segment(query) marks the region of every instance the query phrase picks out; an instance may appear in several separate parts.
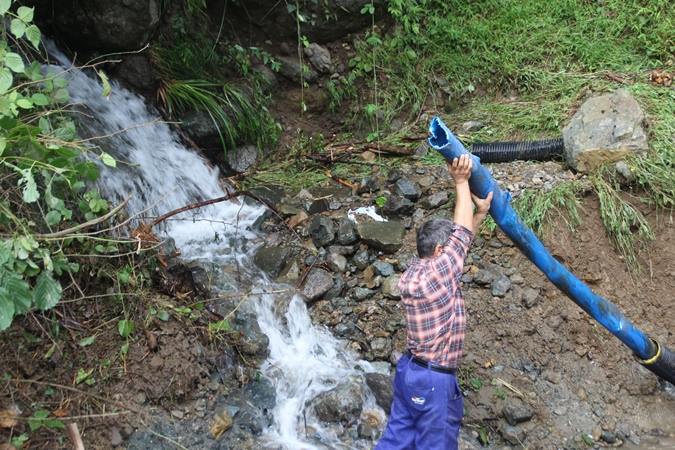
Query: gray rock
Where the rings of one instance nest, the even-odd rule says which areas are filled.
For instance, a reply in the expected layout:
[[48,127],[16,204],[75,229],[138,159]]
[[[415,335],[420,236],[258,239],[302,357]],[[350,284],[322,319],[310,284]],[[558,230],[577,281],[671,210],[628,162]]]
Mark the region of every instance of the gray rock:
[[355,253],[357,249],[357,245],[331,245],[327,248],[329,253],[335,253],[344,256],[349,256]]
[[355,224],[349,218],[343,218],[338,221],[337,238],[337,242],[342,245],[349,245],[354,243],[358,241],[359,237],[357,233]]
[[408,216],[412,214],[414,210],[414,203],[410,200],[404,197],[396,195],[390,195],[387,199],[383,207],[382,208],[382,212],[386,215],[392,217],[403,217]]
[[386,253],[394,253],[400,249],[403,244],[403,240],[405,235],[405,228],[401,223],[392,221],[386,222],[366,222],[359,224],[357,228],[362,240],[366,242],[371,247]]
[[318,78],[317,72],[305,63],[304,65],[305,69],[303,73],[302,65],[296,56],[279,56],[278,59],[280,63],[280,68],[279,73],[291,82],[299,83],[302,74],[304,81],[310,83],[314,81]]
[[349,423],[355,421],[361,413],[363,406],[363,395],[360,383],[353,381],[349,381],[339,385],[332,389],[317,396],[314,401],[314,408],[319,419],[326,422],[337,423]]
[[231,170],[236,173],[242,173],[246,172],[256,164],[257,160],[258,150],[256,146],[252,145],[244,145],[246,146],[241,146],[234,150],[228,151],[226,157],[226,161]]
[[501,276],[501,274],[496,268],[491,265],[487,265],[477,271],[473,278],[473,282],[479,285],[485,286],[490,284]]
[[502,413],[507,422],[511,425],[516,425],[519,423],[525,422],[531,420],[534,414],[531,408],[520,400],[509,400],[502,410]]
[[268,355],[269,351],[268,347],[269,343],[268,337],[262,332],[254,315],[246,312],[238,311],[232,323],[232,328],[240,333],[240,338],[237,346],[238,350],[247,355],[254,356],[260,359],[265,359]]
[[316,70],[321,73],[329,73],[332,69],[331,55],[328,49],[316,43],[312,43],[304,49],[304,53]]
[[391,340],[384,337],[374,337],[370,343],[371,352],[374,359],[386,360],[389,356],[392,349],[392,345]]
[[346,285],[344,280],[342,276],[339,274],[333,277],[333,286],[324,294],[323,298],[328,300],[337,298],[341,296],[344,290]]
[[515,446],[520,445],[524,442],[526,436],[523,430],[515,426],[506,425],[499,430],[504,440],[510,444]]
[[312,241],[317,248],[325,246],[333,242],[335,238],[336,230],[335,223],[330,218],[322,216],[314,216],[310,222],[309,231]]
[[334,283],[332,275],[328,272],[319,268],[313,268],[307,276],[303,285],[301,292],[308,302],[316,300],[330,290]]
[[634,181],[636,177],[632,170],[625,161],[618,161],[615,165],[615,170],[625,181],[629,183]]
[[359,301],[364,300],[374,295],[376,291],[371,289],[361,287],[357,287],[352,290],[351,294],[354,299],[359,300]]
[[115,447],[121,445],[123,442],[123,438],[121,434],[119,429],[116,427],[112,427],[110,430],[110,435],[109,442],[111,446]]
[[530,287],[526,287],[528,288],[523,289],[522,299],[523,303],[526,308],[531,308],[538,303],[539,295],[539,290]]
[[117,77],[124,81],[132,89],[141,93],[147,97],[151,97],[154,93],[157,86],[158,78],[153,69],[152,65],[145,54],[133,54],[125,57],[123,61],[117,66]]
[[567,163],[573,168],[582,172],[587,172],[605,163],[624,159],[628,156],[637,153],[643,153],[648,150],[647,135],[644,125],[645,116],[639,105],[629,92],[624,89],[620,89],[610,93],[590,98],[583,103],[570,122],[563,130],[563,136]]
[[257,250],[254,257],[254,261],[255,265],[268,274],[272,278],[278,277],[288,262],[292,254],[291,250],[285,247],[274,246],[276,247],[262,247]]
[[347,259],[343,255],[336,253],[329,253],[326,259],[326,262],[328,266],[332,271],[340,273],[345,272],[347,264]]
[[403,177],[398,179],[395,184],[395,191],[401,196],[415,202],[421,197],[421,191],[420,186],[416,183],[408,179]]
[[502,274],[497,278],[491,282],[491,292],[493,296],[500,297],[504,297],[511,287],[511,280],[506,276]]
[[386,277],[390,276],[394,273],[394,269],[392,265],[384,261],[376,260],[372,265],[376,274]]
[[480,121],[472,120],[473,121],[468,121],[462,124],[461,129],[462,127],[462,131],[467,132],[473,132],[478,131],[486,126],[485,125],[484,123]]
[[73,51],[80,50],[94,50],[100,52],[112,52],[128,50],[137,50],[146,44],[160,22],[160,2],[155,0],[91,0],[84,2],[73,0],[64,0],[59,2],[58,8],[39,9],[48,19],[59,37],[67,41]]
[[398,275],[392,275],[392,276],[385,278],[382,284],[382,291],[385,296],[391,298],[396,299],[400,298],[401,294],[398,285],[400,278]]
[[352,259],[352,263],[360,270],[364,270],[370,263],[370,253],[366,250],[362,250],[357,252]]
[[419,204],[422,208],[429,209],[434,209],[446,204],[449,199],[448,195],[446,191],[439,191],[432,194],[422,199]]
[[357,189],[358,194],[370,193],[375,192],[379,190],[379,186],[376,177],[371,176],[362,178]]
[[366,373],[365,375],[366,383],[375,397],[376,402],[384,411],[389,412],[391,408],[391,404],[393,400],[393,389],[391,377],[380,373]]

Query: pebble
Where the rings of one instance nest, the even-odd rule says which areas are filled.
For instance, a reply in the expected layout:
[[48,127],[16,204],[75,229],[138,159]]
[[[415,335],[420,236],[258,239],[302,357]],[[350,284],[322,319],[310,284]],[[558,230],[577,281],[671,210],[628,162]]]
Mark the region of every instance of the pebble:
[[177,418],[178,419],[183,419],[184,415],[184,412],[176,409],[171,411],[171,415]]
[[491,292],[493,296],[498,297],[504,297],[511,287],[511,281],[508,277],[504,275],[500,275],[497,279],[493,280],[491,284]]
[[118,428],[116,427],[112,427],[110,431],[110,445],[114,447],[121,445],[123,441],[123,438]]

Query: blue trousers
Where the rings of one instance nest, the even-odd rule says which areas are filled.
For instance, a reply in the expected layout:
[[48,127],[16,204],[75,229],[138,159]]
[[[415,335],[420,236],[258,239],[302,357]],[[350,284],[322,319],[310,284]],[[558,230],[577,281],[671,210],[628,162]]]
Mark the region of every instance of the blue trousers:
[[394,382],[394,395],[388,424],[382,437],[375,448],[377,450],[453,450],[458,449],[459,431],[463,414],[463,398],[456,377],[451,374],[436,372],[412,362],[409,355],[403,355],[398,362]]

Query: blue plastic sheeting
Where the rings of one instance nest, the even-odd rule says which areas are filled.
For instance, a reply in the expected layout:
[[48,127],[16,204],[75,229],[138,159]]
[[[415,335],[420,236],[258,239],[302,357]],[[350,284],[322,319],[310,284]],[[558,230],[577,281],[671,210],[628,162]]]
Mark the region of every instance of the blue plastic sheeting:
[[[522,252],[526,256],[564,293],[632,350],[638,356],[644,360],[651,358],[655,351],[654,345],[647,335],[632,324],[618,309],[615,305],[595,293],[584,283],[573,275],[568,269],[555,259],[551,255],[537,237],[521,220],[510,204],[510,193],[502,191],[487,169],[480,164],[480,159],[471,154],[473,161],[472,173],[469,182],[471,191],[481,198],[485,198],[489,192],[493,192],[490,214],[497,224]],[[431,135],[428,140],[429,144],[447,159],[451,160],[469,152],[438,117],[434,117],[429,129]]]

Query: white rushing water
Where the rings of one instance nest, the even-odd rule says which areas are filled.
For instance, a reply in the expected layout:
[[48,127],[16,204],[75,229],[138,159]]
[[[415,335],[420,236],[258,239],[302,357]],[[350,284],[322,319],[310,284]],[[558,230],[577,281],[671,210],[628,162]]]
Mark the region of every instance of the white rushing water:
[[[242,250],[242,242],[257,235],[251,230],[255,221],[264,211],[263,207],[230,200],[181,214],[170,220],[163,232],[172,237],[184,259],[218,263],[222,265],[233,264],[235,257],[243,267],[247,267],[248,285],[255,286],[257,294],[249,306],[257,315],[260,328],[269,338],[270,356],[261,369],[276,387],[277,401],[273,414],[275,423],[266,431],[263,441],[273,448],[301,449],[320,448],[349,448],[354,446],[340,443],[335,430],[320,423],[306,406],[312,398],[345,380],[374,369],[366,361],[358,361],[326,329],[313,326],[303,300],[295,295],[281,317],[275,311],[275,294],[269,292],[278,289],[261,273],[253,268],[250,255]],[[218,171],[207,163],[195,152],[186,148],[167,124],[161,122],[159,115],[149,109],[143,99],[112,81],[112,94],[105,99],[98,81],[79,70],[70,68],[65,75],[68,79],[71,98],[86,119],[81,122],[82,131],[91,136],[110,136],[103,140],[92,140],[94,154],[104,149],[119,161],[115,169],[101,165],[100,188],[105,197],[114,202],[118,202],[130,195],[128,213],[148,217],[153,217],[197,201],[226,195],[219,182]],[[383,412],[376,407],[372,395],[365,386],[364,410],[374,411],[383,419]],[[60,64],[49,69],[60,71],[70,67],[68,60],[57,51],[52,50]],[[313,430],[311,439],[307,437],[307,429]]]

